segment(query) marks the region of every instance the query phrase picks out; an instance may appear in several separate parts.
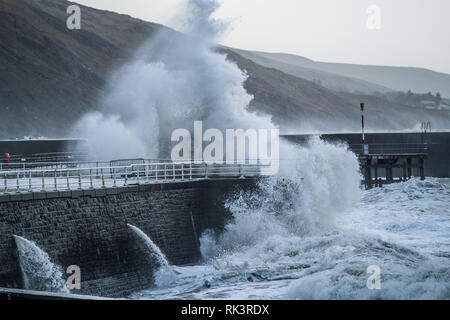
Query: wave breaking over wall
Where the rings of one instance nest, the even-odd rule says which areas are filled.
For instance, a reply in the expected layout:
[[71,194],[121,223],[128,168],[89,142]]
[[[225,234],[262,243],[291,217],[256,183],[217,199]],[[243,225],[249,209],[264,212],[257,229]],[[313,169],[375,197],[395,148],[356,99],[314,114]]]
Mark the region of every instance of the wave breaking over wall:
[[233,216],[233,221],[226,226],[223,234],[217,235],[207,232],[201,237],[201,251],[205,259],[225,257],[224,262],[231,256],[233,260],[258,265],[267,263],[264,259],[276,261],[283,265],[283,257],[291,251],[296,252],[295,244],[308,236],[315,236],[335,230],[342,216],[351,211],[361,195],[359,166],[356,156],[344,147],[337,147],[322,141],[317,137],[310,141],[308,146],[300,147],[285,143],[281,144],[280,172],[276,175],[260,182],[256,190],[238,193],[226,203]]

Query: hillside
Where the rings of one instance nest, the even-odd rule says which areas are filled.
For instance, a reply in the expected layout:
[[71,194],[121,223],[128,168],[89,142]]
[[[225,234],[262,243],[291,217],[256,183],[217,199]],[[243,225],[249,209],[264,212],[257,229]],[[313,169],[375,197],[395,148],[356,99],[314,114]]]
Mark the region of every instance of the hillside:
[[337,91],[341,91],[353,93],[361,93],[372,94],[376,92],[381,93],[389,92],[393,90],[383,86],[372,83],[359,79],[320,70],[314,67],[313,61],[302,57],[298,57],[299,60],[304,60],[303,62],[278,59],[270,54],[230,48],[226,48],[260,65],[270,68],[274,68],[288,74],[308,80],[332,90]]
[[81,30],[67,30],[66,23],[68,2],[60,0],[0,0],[0,84],[0,111],[2,115],[0,122],[0,136],[4,138],[31,135],[57,136],[65,132],[68,125],[87,111],[96,108],[96,102],[103,89],[109,73],[129,59],[138,46],[162,26],[137,20],[123,15],[82,7],[83,23]]
[[[66,8],[70,3],[63,0],[0,0],[0,138],[12,138],[28,136],[58,137],[68,135],[69,130],[76,120],[88,111],[97,109],[109,78],[114,70],[131,60],[134,53],[143,43],[164,27],[169,37],[182,35],[160,25],[142,21],[126,16],[82,6],[82,30],[70,30],[66,28]],[[425,120],[432,120],[434,128],[449,128],[450,112],[439,110],[426,111],[415,108],[413,114],[408,106],[368,94],[373,88],[381,92],[388,89],[351,78],[339,76],[332,81],[351,87],[358,86],[367,90],[353,90],[359,94],[333,91],[322,83],[288,73],[257,63],[227,48],[220,50],[250,76],[244,86],[255,98],[249,107],[252,111],[270,114],[283,131],[325,130],[330,131],[359,130],[359,101],[368,102],[368,129],[408,129]]]
[[249,77],[245,85],[247,91],[255,96],[250,106],[252,111],[270,113],[275,123],[281,124],[285,132],[314,131],[326,131],[330,132],[355,131],[360,130],[360,102],[366,102],[366,125],[369,130],[403,130],[412,128],[422,121],[433,119],[434,128],[448,129],[450,122],[450,112],[446,111],[428,110],[415,108],[399,103],[394,103],[373,95],[363,94],[355,94],[331,91],[322,86],[307,80],[284,73],[278,70],[264,67],[244,58],[233,51],[228,49],[221,49],[230,59],[236,62],[240,68],[247,71]]
[[278,53],[255,52],[238,50],[237,52],[242,55],[248,57],[258,63],[265,60],[265,65],[277,68],[286,72],[287,68],[292,68],[293,72],[297,75],[305,77],[315,77],[319,79],[323,78],[325,86],[335,89],[334,77],[343,77],[351,80],[351,90],[344,91],[358,91],[361,93],[371,93],[357,86],[366,84],[368,89],[375,91],[383,92],[383,89],[378,86],[395,90],[406,91],[410,90],[417,93],[440,92],[442,96],[450,98],[450,75],[421,68],[364,65],[337,63],[329,63],[313,61],[304,57],[288,54]]

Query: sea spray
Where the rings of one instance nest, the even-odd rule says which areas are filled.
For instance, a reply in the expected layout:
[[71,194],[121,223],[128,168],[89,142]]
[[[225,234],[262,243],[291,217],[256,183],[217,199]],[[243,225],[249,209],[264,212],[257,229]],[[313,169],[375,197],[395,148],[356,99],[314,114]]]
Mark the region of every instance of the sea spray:
[[142,230],[130,224],[126,225],[137,235],[138,239],[140,239],[144,245],[146,249],[148,256],[155,260],[159,267],[168,267],[169,263],[167,259],[158,246],[151,240],[149,236],[145,234]]
[[[282,165],[278,175],[262,181],[253,192],[239,192],[226,203],[234,218],[220,235],[208,230],[201,238],[201,251],[206,260],[202,265],[176,268],[178,273],[174,280],[163,287],[137,294],[135,298],[170,299],[397,299],[448,299],[450,295],[449,235],[450,225],[450,182],[446,179],[427,178],[425,182],[418,179],[364,191],[360,187],[360,176],[357,158],[344,147],[337,147],[314,138],[306,147],[281,144]],[[379,266],[381,271],[381,290],[371,290],[367,287],[368,267],[374,265]]]
[[225,259],[216,260],[216,264],[222,262],[229,264],[235,261],[239,264],[256,266],[266,264],[265,258],[282,263],[291,263],[297,252],[295,244],[308,236],[316,236],[335,231],[339,223],[340,217],[351,210],[361,196],[359,167],[356,156],[344,147],[337,147],[314,137],[307,146],[301,147],[285,142],[281,143],[280,158],[280,170],[277,175],[260,181],[256,189],[238,193],[227,201],[226,205],[233,215],[233,221],[226,226],[223,234],[213,235],[210,231],[201,237],[201,251],[206,259],[225,254]]
[[158,246],[153,242],[149,236],[145,234],[142,230],[137,227],[130,224],[126,224],[133,232],[141,242],[145,253],[150,262],[156,264],[156,269],[151,271],[154,278],[154,282],[157,287],[167,287],[174,281],[177,274],[176,268],[169,263],[166,257],[162,252]]
[[138,50],[132,60],[116,71],[108,82],[107,93],[99,103],[102,107],[100,112],[86,114],[76,125],[72,135],[84,136],[87,141],[83,144],[92,158],[103,159],[139,157],[168,158],[172,132],[179,128],[192,128],[194,121],[202,119],[205,129],[214,128],[223,130],[227,128],[244,128],[274,128],[268,117],[261,117],[246,110],[253,97],[247,93],[243,85],[247,78],[245,71],[240,70],[236,64],[229,61],[224,54],[217,53],[213,48],[216,40],[227,25],[210,17],[218,5],[216,1],[206,0],[189,0],[186,12],[185,36],[163,28]]
[[71,292],[67,289],[61,268],[51,262],[48,254],[38,247],[35,243],[17,235],[13,235],[17,246],[20,265],[25,289],[43,291],[60,292],[67,293]]
[[361,195],[359,166],[356,156],[345,147],[337,147],[314,137],[306,146],[301,147],[284,142],[280,146],[281,165],[278,175],[262,179],[255,188],[249,191],[236,192],[226,203],[234,218],[220,234],[208,230],[201,236],[201,252],[205,260],[203,265],[176,269],[179,273],[174,280],[162,289],[150,292],[146,291],[135,297],[203,299],[202,298],[238,299],[283,297],[287,286],[293,280],[331,267],[352,253],[353,242],[340,234],[342,219],[353,210]]

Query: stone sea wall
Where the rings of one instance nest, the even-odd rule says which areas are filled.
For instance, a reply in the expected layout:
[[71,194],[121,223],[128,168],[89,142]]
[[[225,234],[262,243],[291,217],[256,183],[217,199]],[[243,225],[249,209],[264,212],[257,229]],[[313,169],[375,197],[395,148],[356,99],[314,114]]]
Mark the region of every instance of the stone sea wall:
[[221,229],[230,216],[223,204],[227,196],[240,188],[248,188],[254,186],[254,180],[212,180],[177,183],[133,186],[123,188],[62,192],[38,193],[17,195],[13,194],[0,197],[0,287],[23,288],[23,282],[13,233],[34,242],[49,255],[51,261],[59,265],[65,271],[69,265],[78,265],[81,270],[81,290],[73,290],[73,293],[115,297],[124,297],[135,291],[150,288],[153,284],[153,266],[148,261],[136,243],[136,238],[126,225],[130,224],[136,226],[149,236],[165,255],[171,264],[179,265],[197,262],[200,258],[198,238],[206,228]]

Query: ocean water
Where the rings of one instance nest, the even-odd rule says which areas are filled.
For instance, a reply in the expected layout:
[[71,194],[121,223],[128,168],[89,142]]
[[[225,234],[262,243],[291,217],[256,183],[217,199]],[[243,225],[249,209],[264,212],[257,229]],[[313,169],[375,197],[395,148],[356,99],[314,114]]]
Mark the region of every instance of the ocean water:
[[[284,144],[282,153],[286,158],[279,175],[261,183],[257,191],[249,193],[241,192],[230,198],[227,204],[235,219],[227,225],[222,233],[205,232],[201,239],[202,262],[192,266],[165,266],[156,272],[156,287],[131,295],[132,299],[450,299],[450,179],[427,178],[424,182],[417,178],[406,182],[365,191],[360,188],[358,166],[355,155],[344,149],[315,140],[303,149]],[[367,272],[369,266],[377,266],[380,271],[380,289],[369,289],[366,282],[372,274]]]

